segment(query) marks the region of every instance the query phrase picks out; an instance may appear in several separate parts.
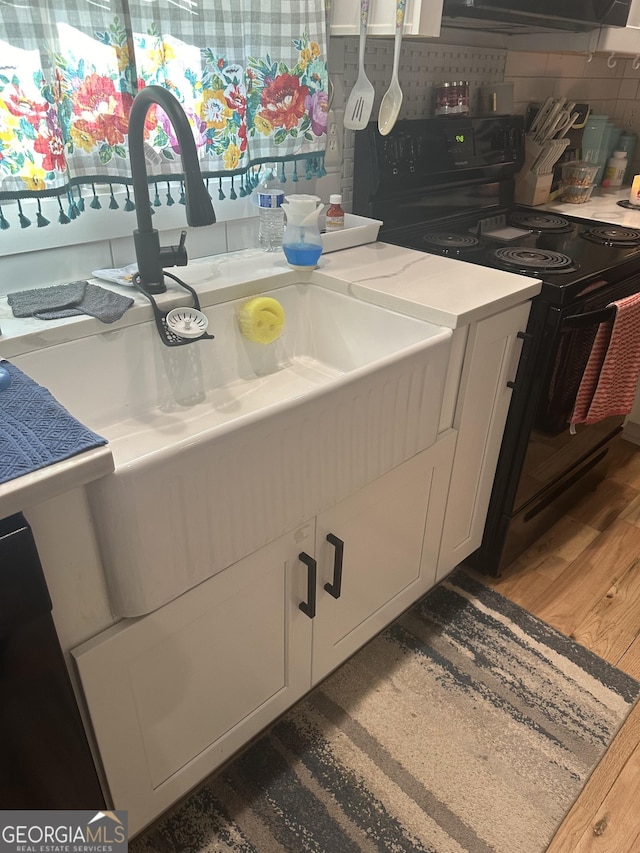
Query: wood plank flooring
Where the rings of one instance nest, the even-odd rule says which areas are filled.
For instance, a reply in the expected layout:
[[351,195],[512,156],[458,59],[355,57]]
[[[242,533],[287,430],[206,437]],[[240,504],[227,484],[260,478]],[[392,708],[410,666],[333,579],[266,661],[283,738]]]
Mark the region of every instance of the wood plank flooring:
[[[640,681],[640,447],[619,438],[612,451],[613,458],[608,477],[595,490],[584,495],[577,505],[496,579],[480,578],[507,597]],[[638,702],[556,834],[546,853],[638,853],[640,847],[640,706]]]

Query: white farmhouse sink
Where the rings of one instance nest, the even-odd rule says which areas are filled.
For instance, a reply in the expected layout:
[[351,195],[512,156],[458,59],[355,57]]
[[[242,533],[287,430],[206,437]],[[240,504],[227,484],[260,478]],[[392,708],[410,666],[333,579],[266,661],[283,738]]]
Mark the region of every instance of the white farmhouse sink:
[[205,307],[213,339],[173,348],[163,346],[151,321],[14,357],[13,362],[48,389],[81,421],[107,438],[115,460],[115,472],[88,486],[88,490],[113,608],[118,615],[133,616],[149,612],[338,501],[430,445],[436,438],[452,332],[312,283],[279,287],[265,294],[278,299],[287,314],[284,332],[277,341],[266,346],[248,341],[239,331],[235,310],[245,299]]

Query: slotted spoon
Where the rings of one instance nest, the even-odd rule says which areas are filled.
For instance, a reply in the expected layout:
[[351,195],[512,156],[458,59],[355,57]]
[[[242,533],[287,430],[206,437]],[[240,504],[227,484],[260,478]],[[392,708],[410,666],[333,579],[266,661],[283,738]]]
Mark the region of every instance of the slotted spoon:
[[357,80],[350,94],[345,108],[344,121],[344,127],[353,130],[360,130],[365,128],[369,120],[374,99],[375,93],[373,86],[367,77],[364,66],[365,47],[369,12],[369,0],[361,0],[360,7],[360,31],[359,54],[359,68]]
[[398,78],[398,73],[405,12],[406,0],[397,0],[396,7],[394,56],[391,82],[387,91],[384,96],[380,105],[378,121],[378,128],[381,135],[389,134],[396,122],[402,103],[403,95]]

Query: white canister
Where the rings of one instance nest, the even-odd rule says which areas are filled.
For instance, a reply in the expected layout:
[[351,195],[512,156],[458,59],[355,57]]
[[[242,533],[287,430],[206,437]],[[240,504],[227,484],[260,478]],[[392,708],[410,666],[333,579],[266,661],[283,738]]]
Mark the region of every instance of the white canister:
[[616,150],[607,162],[602,182],[602,187],[621,187],[627,167],[627,151]]

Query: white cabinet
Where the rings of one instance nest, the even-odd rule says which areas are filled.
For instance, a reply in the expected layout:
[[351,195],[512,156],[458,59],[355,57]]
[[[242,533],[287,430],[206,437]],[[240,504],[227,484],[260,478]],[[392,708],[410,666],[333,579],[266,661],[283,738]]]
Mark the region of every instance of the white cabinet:
[[597,47],[597,51],[604,52],[613,52],[625,55],[631,55],[635,56],[640,55],[640,28],[636,25],[623,28],[604,28],[599,32]]
[[522,345],[521,335],[526,329],[530,306],[528,302],[474,324],[470,330],[454,423],[458,436],[438,564],[437,579],[442,578],[480,546],[505,424],[512,392],[509,384],[515,377]]
[[[451,429],[435,444],[299,528],[268,545],[145,617],[124,620],[73,651],[113,803],[129,812],[130,832],[137,832],[257,734],[327,674],[427,591],[434,583],[448,485],[456,436]],[[337,541],[344,542],[342,579],[336,576]]]
[[145,617],[123,621],[73,651],[114,807],[129,810],[129,832],[137,832],[185,793],[305,693],[310,687],[309,663],[311,652],[312,623],[297,605],[307,593],[298,558],[299,551],[314,549],[314,524],[309,524],[270,544]]
[[613,28],[605,27],[601,29],[598,38],[597,50],[632,55],[640,55],[640,0],[632,0],[626,28]]
[[[318,570],[318,602],[313,637],[312,682],[316,683],[336,667],[407,608],[435,583],[435,573],[456,433],[451,431],[435,445],[364,488],[353,496],[318,516],[316,525]],[[337,598],[327,590],[327,585],[337,594]]]
[[130,832],[138,832],[247,743],[427,591],[480,544],[511,391],[507,383],[514,378],[521,345],[518,333],[525,329],[530,307],[528,302],[473,324],[466,339],[462,372],[451,378],[458,389],[452,428],[444,429],[436,443],[298,527],[146,616],[124,620],[72,651],[113,806],[129,811]]
[[[403,34],[407,36],[437,37],[440,33],[443,0],[407,0]],[[332,4],[330,36],[345,36],[360,35],[360,0],[335,0]],[[369,20],[367,34],[371,36],[389,36],[395,34],[396,0],[369,0]]]

